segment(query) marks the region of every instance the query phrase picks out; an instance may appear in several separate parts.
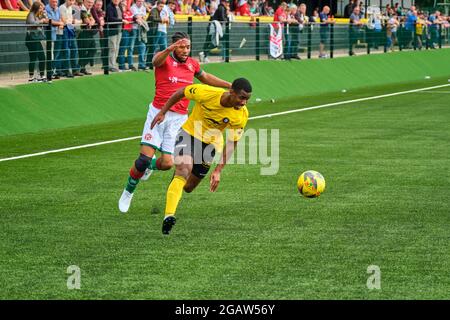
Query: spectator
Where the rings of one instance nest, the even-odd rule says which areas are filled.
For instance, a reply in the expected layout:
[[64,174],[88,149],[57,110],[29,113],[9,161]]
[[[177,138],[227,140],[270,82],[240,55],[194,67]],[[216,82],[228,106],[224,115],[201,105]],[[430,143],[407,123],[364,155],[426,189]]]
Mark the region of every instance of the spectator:
[[55,79],[59,79],[62,72],[61,69],[61,57],[63,42],[63,34],[64,24],[61,20],[60,12],[58,6],[58,0],[49,0],[49,4],[45,8],[48,19],[51,20],[51,25],[52,55],[53,59],[52,64],[52,70],[48,74],[48,80]]
[[108,5],[106,15],[106,22],[108,23],[107,30],[108,37],[109,57],[109,71],[113,72],[117,72],[119,71],[117,63],[120,42],[121,38],[121,34],[122,24],[128,24],[129,22],[123,19],[123,11],[120,5],[120,0],[112,0],[112,2]]
[[220,1],[218,0],[210,0],[209,5],[209,13],[211,16],[214,15],[214,14],[218,7],[220,3]]
[[411,7],[406,16],[406,19],[404,27],[404,31],[405,31],[403,36],[404,40],[404,47],[407,48],[411,48],[412,42],[414,38],[415,29],[414,27],[417,20],[417,12],[415,6],[411,6]]
[[[305,3],[301,3],[294,17],[297,20],[298,24],[298,43],[300,42],[300,38],[305,26],[309,23],[309,18],[306,13],[307,8]],[[292,58],[301,60],[298,54],[292,57]]]
[[201,62],[209,62],[208,56],[208,52],[211,44],[216,47],[212,49],[218,49],[218,44],[215,42],[213,45],[212,40],[213,40],[212,35],[218,33],[219,35],[221,30],[216,29],[221,27],[221,24],[225,23],[228,20],[229,4],[227,0],[221,0],[219,5],[217,9],[214,14],[210,18],[210,22],[208,25],[206,32],[206,38],[203,47],[203,51],[199,52],[199,57]]
[[241,16],[250,16],[250,13],[248,5],[247,0],[238,0],[236,10],[236,15]]
[[350,16],[353,12],[354,9],[357,5],[357,0],[349,0],[349,2],[344,8],[344,18],[350,18]]
[[[122,32],[118,56],[119,68],[120,72],[121,71],[131,70],[136,71],[136,69],[133,65],[133,53],[131,49],[131,45],[133,34],[133,23],[134,17],[127,0],[121,0],[121,7],[123,11],[123,20],[128,21],[128,23],[123,25]],[[127,68],[125,64],[125,61],[129,64]],[[125,54],[127,55],[126,60],[125,58]]]
[[[145,53],[146,47],[145,43],[147,40],[147,34],[144,35],[144,31],[148,30],[148,26],[145,21],[146,15],[146,8],[143,0],[136,0],[135,4],[131,5],[131,11],[133,14],[134,19],[136,23],[133,26],[133,30],[132,39],[130,47],[131,52],[134,52],[134,48],[137,47],[138,53],[138,70],[147,70],[148,68],[145,63]],[[134,71],[136,70],[133,66],[132,70]],[[145,24],[147,28],[142,27]]]
[[429,29],[430,47],[434,50],[439,41],[439,25],[442,23],[441,18],[441,12],[436,10],[435,13],[430,15],[428,19],[430,23]]
[[184,14],[188,14],[188,15],[192,14],[192,1],[190,0],[183,0],[182,4],[181,5],[181,13]]
[[148,38],[147,43],[148,47],[147,60],[147,66],[151,69],[153,69],[152,61],[154,55],[157,50],[164,50],[167,46],[167,25],[169,22],[169,18],[167,14],[164,18],[164,15],[163,11],[165,6],[165,0],[158,0],[156,4],[152,9],[147,19],[149,27],[149,31],[147,34]]
[[3,8],[10,11],[21,11],[19,10],[25,11],[29,11],[27,7],[24,4],[22,0],[0,0],[1,6]]
[[381,14],[375,13],[373,13],[369,15],[366,34],[368,44],[366,44],[372,48],[377,49],[381,43],[382,33]]
[[321,21],[320,28],[320,37],[319,54],[319,58],[327,58],[328,56],[325,52],[325,47],[327,42],[329,41],[330,25],[335,23],[334,19],[331,18],[329,14],[330,14],[330,9],[328,6],[324,6],[321,13],[319,15],[320,23]]
[[102,10],[103,6],[103,0],[95,0],[93,9],[91,11],[92,16],[96,23],[94,27],[98,30],[101,53],[102,67],[105,73],[109,70],[108,63],[109,65],[108,58],[108,40],[104,31],[105,23],[105,12]]
[[95,27],[96,21],[94,18],[92,13],[94,4],[94,0],[84,0],[83,4],[81,7],[80,17],[83,24],[82,29],[79,35],[79,49],[80,73],[87,75],[91,75],[92,73],[87,71],[86,67],[89,63],[92,67],[94,63],[93,59],[95,55],[96,51],[96,46],[94,38],[95,34],[99,31]]
[[415,42],[416,40],[416,46],[420,51],[422,48],[422,40],[424,32],[427,26],[427,22],[426,20],[423,12],[418,13],[418,17],[416,23],[416,32],[415,30],[416,37]]
[[259,0],[251,0],[250,9],[249,7],[250,16],[253,17],[257,17],[261,15],[260,8],[258,1]]
[[144,6],[146,7],[146,11],[149,12],[150,12],[153,6],[153,1],[151,0],[144,0]]
[[299,23],[296,17],[298,12],[298,8],[295,4],[290,4],[287,10],[287,26],[288,30],[286,50],[285,59],[289,60],[292,59],[296,59],[300,60],[300,57],[298,55],[299,33]]
[[65,3],[59,7],[60,14],[62,22],[64,23],[63,36],[62,59],[63,59],[62,66],[62,75],[72,79],[75,76],[83,76],[79,71],[78,58],[78,46],[77,46],[75,29],[74,25],[76,22],[72,15],[72,6],[76,0],[65,0]]
[[361,27],[363,26],[363,22],[359,19],[361,19],[360,12],[360,7],[358,6],[356,7],[355,7],[351,16],[350,17],[350,24],[349,28],[350,34],[349,40],[350,38],[350,48],[349,52],[350,56],[351,56],[355,55],[354,50],[353,52],[354,46],[357,42],[361,31]]
[[387,49],[393,52],[394,50],[393,46],[397,40],[397,32],[399,24],[399,22],[396,15],[393,8],[392,10],[391,8],[391,15],[387,23]]
[[207,15],[208,13],[204,0],[194,0],[192,7],[192,12],[194,15],[203,16]]
[[[45,18],[44,13],[44,8],[43,4],[39,2],[35,2],[31,7],[26,19],[26,23],[31,26],[27,27],[26,41],[26,45],[28,50],[29,56],[29,82],[36,82],[34,81],[43,82],[47,80],[44,76],[45,72],[45,56],[43,47],[42,43],[45,39],[43,28],[38,24],[48,23],[48,19]],[[39,72],[40,78],[34,78],[35,66],[36,62],[38,62]]]
[[266,0],[260,0],[259,5],[260,10],[260,14],[263,16],[272,16],[274,15],[274,11],[272,7],[270,6],[268,1]]

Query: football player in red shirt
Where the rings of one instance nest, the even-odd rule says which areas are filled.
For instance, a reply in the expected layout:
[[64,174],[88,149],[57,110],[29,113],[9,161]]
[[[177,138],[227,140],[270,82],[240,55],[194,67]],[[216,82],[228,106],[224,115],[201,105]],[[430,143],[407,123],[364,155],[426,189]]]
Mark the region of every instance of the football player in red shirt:
[[[119,201],[119,210],[124,213],[129,210],[134,191],[140,180],[146,180],[154,170],[169,170],[173,165],[173,154],[176,134],[187,119],[189,100],[183,99],[171,108],[162,124],[151,129],[151,124],[154,118],[176,90],[192,84],[195,77],[205,84],[217,87],[232,88],[230,83],[202,70],[198,62],[189,56],[191,48],[190,36],[183,32],[176,32],[172,37],[172,44],[166,49],[157,53],[152,60],[155,74],[155,95],[153,101],[150,105],[142,135],[140,153],[130,171],[127,183]],[[155,154],[156,149],[161,152],[161,156],[156,159]]]

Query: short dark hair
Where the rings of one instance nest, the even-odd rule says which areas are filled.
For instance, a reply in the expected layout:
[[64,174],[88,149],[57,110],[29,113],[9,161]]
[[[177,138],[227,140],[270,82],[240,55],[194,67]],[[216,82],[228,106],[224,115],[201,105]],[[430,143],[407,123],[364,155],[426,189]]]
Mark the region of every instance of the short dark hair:
[[190,41],[190,38],[188,34],[184,32],[176,32],[172,35],[171,39],[172,41],[172,43],[174,43],[181,39],[189,39]]
[[239,79],[235,79],[232,84],[232,89],[237,92],[238,91],[243,90],[248,93],[251,93],[252,91],[252,87],[250,83],[247,79],[243,78],[237,78]]

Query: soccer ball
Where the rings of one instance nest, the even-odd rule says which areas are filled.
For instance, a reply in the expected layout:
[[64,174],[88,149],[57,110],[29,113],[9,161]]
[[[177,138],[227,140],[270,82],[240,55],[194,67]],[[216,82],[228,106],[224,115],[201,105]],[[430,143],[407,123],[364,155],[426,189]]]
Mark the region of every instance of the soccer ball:
[[309,170],[302,173],[298,179],[297,184],[298,189],[301,194],[306,197],[311,198],[319,197],[323,193],[325,189],[325,180],[323,176],[319,172],[311,170]]

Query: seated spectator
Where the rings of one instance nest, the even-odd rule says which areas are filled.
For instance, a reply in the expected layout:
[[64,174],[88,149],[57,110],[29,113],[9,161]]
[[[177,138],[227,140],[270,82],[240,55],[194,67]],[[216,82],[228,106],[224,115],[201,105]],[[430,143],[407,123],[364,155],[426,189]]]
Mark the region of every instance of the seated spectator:
[[272,16],[274,15],[274,11],[267,0],[260,0],[259,3],[259,7],[260,15],[263,16]]
[[[44,77],[45,71],[45,56],[42,41],[45,40],[45,35],[41,26],[38,25],[48,23],[48,19],[45,18],[44,11],[44,5],[40,2],[34,2],[31,7],[26,19],[26,23],[31,26],[27,28],[26,41],[26,46],[28,50],[29,56],[29,82],[45,82],[46,78]],[[40,77],[36,78],[34,77],[35,67],[36,62],[38,62],[39,69],[39,73]]]
[[[21,11],[19,10],[25,11],[29,11],[29,10],[25,5],[22,0],[0,0],[1,7],[4,9],[11,11]],[[23,0],[26,1],[28,0]]]
[[204,0],[194,0],[192,7],[192,12],[194,15],[203,16],[207,15],[208,13]]
[[192,14],[192,0],[183,0],[182,4],[181,5],[181,13],[184,14]]
[[260,10],[260,8],[257,0],[251,0],[250,9],[249,7],[250,16],[255,17],[259,16],[261,15]]
[[248,5],[247,0],[239,0],[237,4],[236,11],[236,15],[241,16],[250,16],[250,11]]

